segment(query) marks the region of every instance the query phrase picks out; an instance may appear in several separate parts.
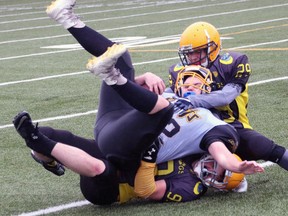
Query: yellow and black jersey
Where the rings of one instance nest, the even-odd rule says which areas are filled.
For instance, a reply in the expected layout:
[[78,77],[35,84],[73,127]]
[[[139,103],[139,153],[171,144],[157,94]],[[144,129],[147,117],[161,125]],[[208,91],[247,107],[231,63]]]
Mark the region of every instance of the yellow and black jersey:
[[[222,90],[227,84],[232,85],[236,85],[241,86],[242,91],[240,95],[235,98],[230,104],[223,106],[214,106],[219,110],[221,114],[221,118],[226,122],[232,124],[236,128],[252,128],[249,123],[247,116],[248,96],[248,87],[247,83],[251,73],[251,68],[247,56],[241,53],[235,52],[230,52],[218,56],[217,58],[209,68],[213,75],[213,86],[212,91]],[[169,80],[172,91],[174,91],[175,83],[177,78],[177,74],[184,68],[180,63],[173,65],[169,68]],[[205,98],[200,96],[195,96],[195,100],[201,101],[197,103],[201,105],[206,104],[200,102]],[[214,94],[212,100],[215,100],[213,104],[217,104],[217,100],[221,100]],[[211,108],[213,107],[208,107],[202,106],[205,108]]]
[[164,179],[166,183],[166,191],[162,199],[163,202],[169,201],[178,202],[185,202],[194,200],[200,198],[207,190],[207,189],[197,176],[193,172],[191,167],[192,161],[192,157],[186,157],[186,158],[170,161],[157,165],[157,172],[154,180],[159,180]]
[[[165,162],[157,165],[155,172],[155,181],[160,180],[165,180],[167,188],[163,197],[161,201],[166,202],[166,201],[181,202],[185,202],[194,200],[199,198],[208,190],[192,171],[191,166],[193,158],[191,157],[186,157],[186,158]],[[132,174],[128,172],[126,173],[121,173],[120,180],[121,178],[121,182],[119,185],[119,193],[118,202],[122,203],[126,202],[136,197],[133,186],[134,182],[134,178]]]
[[230,52],[220,56],[216,59],[210,69],[213,75],[215,85],[216,85],[214,90],[221,90],[227,83],[237,84],[242,86],[242,91],[240,95],[236,97],[234,101],[228,105],[220,107],[216,108],[221,111],[221,115],[222,119],[228,123],[233,124],[234,127],[239,128],[251,128],[249,121],[247,117],[248,95],[248,87],[247,83],[251,73],[251,68],[246,55],[236,52]]

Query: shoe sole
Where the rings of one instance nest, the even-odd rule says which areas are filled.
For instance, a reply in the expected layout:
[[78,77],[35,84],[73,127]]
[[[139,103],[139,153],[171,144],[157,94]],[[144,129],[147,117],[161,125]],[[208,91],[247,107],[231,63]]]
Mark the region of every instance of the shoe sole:
[[67,7],[72,7],[76,4],[76,0],[72,2],[69,5],[68,3],[64,1],[64,2],[57,0],[59,1],[55,0],[57,1],[52,1],[50,5],[48,6],[47,7],[46,12],[48,16],[52,18],[56,18],[57,16],[61,11],[63,9]]
[[[109,47],[108,47],[107,51],[100,56],[98,57],[91,57],[93,58],[89,60],[86,66],[87,69],[93,73],[95,73],[94,69],[106,64],[113,59],[115,59],[115,64],[117,60],[117,59],[127,51],[127,48],[122,44],[114,44],[113,46]],[[107,65],[107,67],[112,66],[114,62],[112,61],[113,62],[112,65]]]

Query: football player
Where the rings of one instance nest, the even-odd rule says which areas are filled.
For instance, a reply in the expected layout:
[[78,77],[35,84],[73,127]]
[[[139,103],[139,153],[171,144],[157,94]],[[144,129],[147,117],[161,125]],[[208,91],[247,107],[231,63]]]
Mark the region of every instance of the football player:
[[[169,71],[169,75],[171,87],[170,91],[174,91],[178,72],[182,70],[185,65],[200,65],[209,69],[212,73],[214,82],[211,86],[213,91],[209,94],[191,95],[186,97],[190,102],[190,107],[216,108],[220,111],[222,119],[226,122],[235,127],[240,137],[240,143],[236,152],[242,159],[251,160],[257,160],[261,159],[274,162],[284,169],[288,170],[288,154],[287,149],[275,143],[271,140],[254,130],[250,124],[247,116],[248,96],[248,88],[247,83],[252,71],[249,63],[248,58],[245,54],[230,51],[224,54],[220,55],[221,45],[221,41],[219,33],[214,26],[206,22],[196,22],[187,27],[181,35],[179,46],[179,54],[181,62],[170,67]],[[187,100],[182,100],[187,108]],[[181,101],[177,102],[180,106]]]
[[[123,45],[117,45],[102,35],[86,26],[72,10],[76,0],[57,0],[50,5],[46,11],[48,15],[66,28],[84,48],[94,56],[86,65],[90,72],[100,77],[104,81],[101,87],[99,106],[94,130],[95,142],[89,145],[88,149],[95,147],[102,154],[94,156],[75,144],[69,144],[69,140],[63,142],[58,136],[52,139],[35,126],[27,112],[22,112],[14,118],[14,124],[17,131],[26,142],[27,146],[33,150],[36,158],[42,155],[60,162],[75,172],[81,175],[80,183],[82,192],[86,199],[95,204],[109,204],[115,202],[119,194],[117,171],[135,173],[140,163],[142,154],[147,147],[153,143],[161,132],[165,129],[164,135],[168,138],[176,134],[178,128],[184,121],[175,124],[175,120],[170,121],[173,114],[173,104],[164,98],[140,86],[136,83],[148,85],[147,76],[134,79],[134,72],[129,53]],[[165,147],[160,149],[158,163],[185,156],[194,153],[209,151],[223,168],[247,174],[264,171],[256,162],[240,162],[236,160],[228,149],[233,150],[237,142],[237,136],[230,126],[221,122],[218,128],[206,136],[201,149],[196,145],[196,151],[192,148],[180,154],[175,154]],[[179,112],[178,119],[195,120],[193,112]],[[231,140],[223,139],[224,143],[214,139],[224,129]],[[216,119],[208,128],[213,128],[218,124]],[[82,146],[81,139],[78,144]],[[165,128],[169,121],[169,126]]]

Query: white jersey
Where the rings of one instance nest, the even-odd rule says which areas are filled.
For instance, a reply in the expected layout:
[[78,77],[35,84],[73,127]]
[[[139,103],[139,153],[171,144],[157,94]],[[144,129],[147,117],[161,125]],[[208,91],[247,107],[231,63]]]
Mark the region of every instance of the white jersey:
[[[163,143],[160,147],[157,157],[156,164],[171,160],[194,154],[204,153],[204,151],[200,148],[200,144],[203,137],[206,133],[216,126],[221,125],[228,125],[225,122],[220,120],[212,114],[210,110],[203,108],[195,108],[181,114],[181,110],[179,111],[175,111],[171,120],[169,124],[165,127],[164,131],[160,135],[161,140],[162,138]],[[177,99],[175,94],[165,93],[161,96],[163,96],[173,103],[173,99],[175,103]]]

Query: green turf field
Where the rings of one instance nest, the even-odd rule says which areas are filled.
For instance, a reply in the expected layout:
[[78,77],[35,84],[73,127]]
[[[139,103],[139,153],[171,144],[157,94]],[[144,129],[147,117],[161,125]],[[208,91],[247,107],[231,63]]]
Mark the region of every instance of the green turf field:
[[[95,113],[98,97],[100,81],[86,71],[85,65],[91,56],[79,47],[75,39],[71,37],[67,31],[46,16],[45,10],[50,1],[24,0],[0,0],[0,161],[0,215],[39,215],[48,213],[48,215],[151,215],[163,216],[174,215],[219,215],[223,216],[238,215],[286,215],[288,202],[287,172],[277,166],[267,167],[265,173],[247,177],[250,189],[244,194],[228,194],[208,192],[202,199],[189,203],[153,203],[136,200],[128,204],[105,207],[94,206],[86,203],[78,208],[72,207],[84,200],[79,188],[79,176],[69,171],[62,177],[57,177],[45,171],[31,159],[29,150],[11,125],[12,118],[21,110],[28,110],[34,120],[38,120],[40,124],[68,130],[85,137],[92,138]],[[247,54],[253,70],[249,83],[250,98],[249,107],[249,117],[253,127],[278,143],[288,148],[288,75],[287,71],[288,61],[288,4],[287,0],[185,0],[181,1],[139,0],[124,1],[110,0],[79,0],[75,10],[86,24],[108,37],[125,43],[129,46],[137,73],[152,71],[168,81],[167,71],[170,65],[178,61],[177,52],[179,36],[187,26],[196,21],[208,21],[216,26],[223,38],[223,50],[236,49]],[[49,207],[56,207],[54,213],[50,213],[54,210]]]

